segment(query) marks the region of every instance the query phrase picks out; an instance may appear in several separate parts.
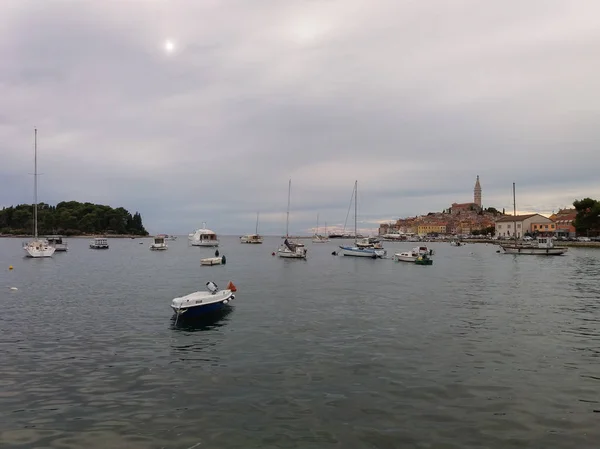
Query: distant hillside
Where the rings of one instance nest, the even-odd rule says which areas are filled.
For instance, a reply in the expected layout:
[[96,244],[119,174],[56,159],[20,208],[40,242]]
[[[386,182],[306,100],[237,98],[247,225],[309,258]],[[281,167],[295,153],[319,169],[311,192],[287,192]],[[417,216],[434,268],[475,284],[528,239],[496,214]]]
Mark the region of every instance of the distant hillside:
[[[68,236],[72,235],[93,234],[123,234],[144,236],[148,234],[143,225],[141,215],[137,212],[133,214],[121,207],[114,209],[110,206],[70,201],[68,202],[61,202],[54,206],[43,203],[38,204],[38,230],[40,235],[59,234]],[[27,204],[20,205],[3,208],[0,212],[0,234],[32,234],[33,224],[33,205]]]

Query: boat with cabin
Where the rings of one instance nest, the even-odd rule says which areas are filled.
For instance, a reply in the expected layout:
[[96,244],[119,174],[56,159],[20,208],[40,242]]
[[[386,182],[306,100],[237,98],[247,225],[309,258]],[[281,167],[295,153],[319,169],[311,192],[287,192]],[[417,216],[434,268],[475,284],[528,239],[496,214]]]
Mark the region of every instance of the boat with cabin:
[[537,237],[535,241],[531,243],[517,243],[502,245],[501,246],[505,254],[526,255],[562,255],[568,251],[567,247],[554,246],[552,237],[548,236],[544,236],[542,237]]
[[291,180],[290,178],[288,188],[288,203],[286,219],[286,234],[284,242],[280,246],[277,251],[277,255],[282,258],[293,259],[301,259],[306,260],[307,256],[307,249],[303,246],[305,245],[298,242],[291,241],[289,238],[289,218],[290,208],[291,186]]
[[[340,246],[343,256],[361,257],[365,257],[374,259],[379,258],[384,258],[387,254],[387,252],[380,244],[378,248],[374,247],[375,244],[371,243],[368,238],[364,238],[360,239],[356,238],[354,246]],[[354,190],[353,194],[355,203],[354,226],[354,235],[358,236],[357,229],[357,181],[355,181]],[[359,246],[359,244],[365,244],[373,246]]]
[[96,238],[95,238],[90,242],[89,247],[92,249],[109,249],[109,246],[107,238],[102,237],[98,237]]
[[240,237],[240,243],[249,244],[262,244],[263,242],[263,237],[258,233],[259,213],[257,212],[256,226],[255,230],[255,234],[248,234]]
[[68,251],[68,246],[66,242],[61,235],[52,235],[45,238],[50,246],[54,247],[56,252],[64,252]]
[[163,251],[168,249],[168,246],[166,242],[167,236],[164,234],[159,234],[153,238],[153,242],[151,243],[149,248],[150,250],[159,251]]
[[228,306],[231,301],[235,299],[234,293],[238,290],[233,283],[229,282],[226,289],[219,290],[217,285],[213,281],[206,282],[207,291],[199,291],[180,297],[174,298],[171,302],[171,307],[178,319],[185,318],[193,318],[202,316],[219,311]]
[[191,246],[208,247],[219,247],[219,241],[216,233],[213,231],[206,228],[206,223],[203,223],[203,228],[196,230],[192,235],[191,233],[189,238]]
[[46,239],[39,239],[38,234],[37,191],[37,129],[34,129],[34,218],[33,223],[34,227],[33,232],[33,239],[23,245],[23,249],[27,253],[27,257],[36,258],[41,258],[52,257],[56,249],[55,247],[51,246]]

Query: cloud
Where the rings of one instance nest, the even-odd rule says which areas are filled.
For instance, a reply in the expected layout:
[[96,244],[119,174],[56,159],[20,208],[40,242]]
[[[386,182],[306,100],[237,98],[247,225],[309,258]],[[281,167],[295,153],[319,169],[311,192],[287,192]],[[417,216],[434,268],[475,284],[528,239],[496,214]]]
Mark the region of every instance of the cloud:
[[[375,230],[378,221],[444,209],[453,202],[470,201],[476,174],[481,177],[484,204],[512,209],[512,182],[516,182],[518,210],[550,211],[585,196],[600,197],[595,167],[600,165],[597,86],[600,7],[592,2],[549,2],[540,0],[508,6],[506,2],[469,0],[424,2],[381,0],[375,4],[357,0],[295,1],[257,0],[250,3],[238,0],[192,2],[154,0],[140,3],[7,0],[0,22],[0,157],[0,205],[31,201],[33,126],[39,127],[40,199],[53,203],[65,200],[93,201],[140,211],[149,231],[187,234],[204,222],[221,234],[239,234],[253,231],[256,212],[261,211],[261,232],[279,234],[284,231],[288,179],[293,179],[290,233],[310,232],[318,215],[332,226],[344,226],[354,180],[359,180],[359,222]],[[166,40],[174,42],[174,52],[164,51]]]

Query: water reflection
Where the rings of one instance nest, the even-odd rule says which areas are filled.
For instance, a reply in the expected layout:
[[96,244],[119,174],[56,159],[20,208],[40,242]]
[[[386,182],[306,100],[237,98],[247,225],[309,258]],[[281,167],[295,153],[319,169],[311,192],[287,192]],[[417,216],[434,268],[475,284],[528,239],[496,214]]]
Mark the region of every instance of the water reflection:
[[229,316],[233,310],[230,306],[203,316],[194,318],[186,318],[184,314],[177,319],[175,314],[171,319],[171,329],[177,331],[193,332],[202,331],[209,331],[226,325],[230,320]]

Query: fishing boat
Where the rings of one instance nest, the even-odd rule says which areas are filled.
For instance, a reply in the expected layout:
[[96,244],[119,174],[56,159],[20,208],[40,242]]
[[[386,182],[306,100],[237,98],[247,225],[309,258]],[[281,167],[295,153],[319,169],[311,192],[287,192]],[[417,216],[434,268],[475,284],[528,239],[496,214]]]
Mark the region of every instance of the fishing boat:
[[57,249],[50,245],[48,241],[44,239],[39,239],[38,234],[37,192],[37,129],[34,129],[34,218],[33,222],[34,226],[33,233],[33,240],[26,243],[23,246],[24,251],[26,252],[28,257],[35,258],[40,258],[51,257]]
[[104,238],[94,238],[90,243],[89,247],[92,249],[109,249],[108,239]]
[[417,248],[414,248],[411,250],[398,253],[394,253],[393,260],[397,262],[415,262],[418,257],[421,257]]
[[[554,246],[552,237],[546,236],[541,236],[537,237],[534,243],[517,243],[517,234],[515,231],[514,235],[515,239],[513,244],[500,245],[505,254],[524,255],[562,255],[568,251],[567,247]],[[515,221],[513,225],[513,229],[516,230],[516,198],[515,183],[513,183],[513,204]]]
[[190,234],[190,242],[192,246],[209,247],[219,247],[219,241],[216,233],[213,231],[206,228],[206,223],[203,223],[203,227],[197,230],[192,234]]
[[307,249],[301,244],[294,242],[289,239],[289,218],[290,208],[291,186],[291,180],[290,178],[288,188],[288,203],[286,219],[286,234],[285,239],[283,243],[279,248],[277,252],[278,256],[282,258],[293,259],[307,259]]
[[[355,246],[340,246],[341,249],[344,256],[361,257],[366,257],[375,259],[378,258],[382,258],[387,255],[387,251],[381,247],[380,248],[368,247],[364,247],[358,246],[359,240],[358,238],[355,238]],[[355,181],[354,189],[353,193],[355,205],[354,224],[354,235],[358,237],[357,228],[357,181]]]
[[235,299],[234,293],[238,290],[233,283],[229,282],[227,288],[223,290],[219,290],[217,285],[214,282],[210,281],[206,283],[207,291],[199,291],[180,297],[174,298],[171,302],[171,307],[178,319],[183,318],[191,318],[203,316],[212,313],[217,312],[228,306],[231,301]]
[[166,242],[166,235],[164,234],[159,234],[153,238],[153,242],[151,243],[149,248],[150,250],[159,251],[163,251],[168,249],[168,246]]
[[255,234],[251,234],[245,235],[240,237],[240,243],[251,244],[262,244],[263,242],[263,237],[259,235],[258,230],[259,217],[259,213],[257,212],[256,226],[255,230]]
[[326,235],[327,233],[327,226],[325,223],[325,236],[319,234],[319,216],[317,213],[317,223],[315,233],[312,239],[313,244],[314,243],[327,243],[329,240]]
[[52,236],[47,236],[46,239],[50,246],[54,247],[56,252],[64,252],[68,251],[68,246],[66,242],[67,241],[64,241],[63,237],[58,235],[50,235]]

